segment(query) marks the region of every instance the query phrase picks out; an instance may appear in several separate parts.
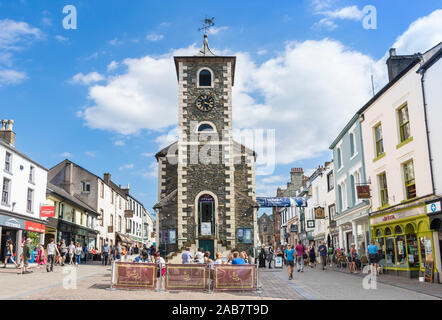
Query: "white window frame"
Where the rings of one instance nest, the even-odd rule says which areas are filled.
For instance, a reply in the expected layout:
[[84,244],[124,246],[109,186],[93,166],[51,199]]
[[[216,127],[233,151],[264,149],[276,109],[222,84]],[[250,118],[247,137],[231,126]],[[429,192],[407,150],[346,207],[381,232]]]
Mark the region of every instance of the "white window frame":
[[[86,181],[82,181],[81,183],[82,191],[80,192],[85,193],[90,193],[90,182]],[[87,186],[89,186],[89,191],[87,190]]]
[[[11,174],[12,172],[12,160],[13,154],[11,152],[7,151],[6,150],[5,156],[5,160],[4,171]],[[9,168],[7,170],[7,164]],[[9,158],[8,160],[8,156],[9,154]]]
[[[3,180],[2,187],[1,200],[1,204],[4,205],[8,206],[10,205],[11,191],[11,183],[12,183],[11,179],[4,177]],[[5,203],[3,200],[3,195],[5,191],[7,195],[7,198]],[[7,190],[4,190],[6,181],[8,181],[8,183]]]
[[[208,67],[201,67],[197,72],[197,88],[214,88],[214,81],[215,83],[214,73],[212,69]],[[200,77],[200,72],[204,70],[208,70],[211,74],[211,85],[209,86],[200,86],[199,75]]]
[[[28,188],[27,191],[26,212],[27,211],[29,213],[33,213],[34,211],[34,190],[32,188]],[[29,199],[29,196],[31,190],[31,199]],[[30,207],[28,204],[30,200]]]
[[35,182],[35,167],[31,165],[30,168],[29,179],[29,183],[30,183],[34,184]]

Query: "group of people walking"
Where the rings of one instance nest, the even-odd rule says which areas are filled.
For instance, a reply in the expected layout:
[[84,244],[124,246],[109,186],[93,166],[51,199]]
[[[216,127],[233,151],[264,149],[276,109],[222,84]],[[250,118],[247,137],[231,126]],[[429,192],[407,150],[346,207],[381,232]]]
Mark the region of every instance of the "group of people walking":
[[245,251],[240,252],[236,250],[230,253],[227,259],[222,259],[222,255],[220,251],[215,252],[214,260],[210,258],[212,253],[209,251],[202,252],[205,251],[201,248],[199,248],[193,257],[192,253],[190,252],[190,248],[186,248],[182,254],[182,263],[184,264],[193,263],[206,264],[213,268],[213,265],[220,264],[225,264],[238,265],[249,264],[249,257]]

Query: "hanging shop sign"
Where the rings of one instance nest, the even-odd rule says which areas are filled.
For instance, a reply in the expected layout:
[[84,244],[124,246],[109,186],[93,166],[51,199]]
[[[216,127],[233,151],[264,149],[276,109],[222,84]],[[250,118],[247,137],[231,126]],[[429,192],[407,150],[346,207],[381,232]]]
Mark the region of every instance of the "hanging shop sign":
[[429,213],[433,213],[440,212],[441,210],[441,203],[440,201],[438,202],[431,203],[426,205],[426,212]]
[[133,218],[133,210],[125,210],[124,213],[124,217],[127,218]]
[[307,228],[314,228],[315,226],[315,220],[307,220]]
[[368,185],[358,185],[357,187],[356,185],[357,193],[357,197],[360,199],[367,199],[371,198],[370,190],[370,186]]
[[40,217],[55,217],[55,207],[53,206],[41,206],[40,209]]
[[290,232],[295,233],[299,232],[298,231],[298,225],[294,224],[293,223],[290,227]]
[[314,209],[315,217],[315,219],[325,219],[325,211],[323,207],[318,207]]

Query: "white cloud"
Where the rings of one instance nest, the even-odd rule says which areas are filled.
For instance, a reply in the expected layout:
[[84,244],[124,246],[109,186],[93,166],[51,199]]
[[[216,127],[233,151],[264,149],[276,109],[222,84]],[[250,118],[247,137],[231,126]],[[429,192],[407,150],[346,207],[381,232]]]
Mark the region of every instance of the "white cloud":
[[116,61],[112,61],[108,64],[107,69],[107,71],[111,71],[116,69],[118,67],[118,63]]
[[18,71],[10,69],[4,69],[0,67],[0,87],[7,85],[16,84],[21,82],[26,79],[27,79],[27,76],[25,72]]
[[266,184],[280,182],[285,182],[288,178],[285,176],[278,175],[274,175],[272,176],[268,176],[270,177],[263,178],[260,180],[261,182]]
[[331,20],[326,18],[324,18],[314,24],[312,28],[317,29],[325,28],[330,31],[332,31],[338,27],[338,25]]
[[20,49],[22,44],[30,41],[35,38],[38,39],[42,38],[43,34],[38,28],[31,27],[28,23],[24,22],[19,22],[12,20],[8,19],[0,20],[0,49],[8,49],[13,50]]
[[162,34],[150,33],[146,36],[146,38],[149,42],[150,41],[154,42],[162,40],[165,37]]
[[89,85],[98,82],[103,81],[105,78],[100,74],[96,72],[92,72],[87,74],[79,73],[73,76],[71,80],[70,79],[71,83],[78,84]]
[[153,157],[155,154],[156,153],[144,152],[140,154],[144,157]]
[[56,35],[55,38],[57,40],[61,42],[64,42],[69,40],[68,38],[60,35]]
[[134,164],[125,164],[127,165],[120,166],[119,169],[120,171],[129,169],[133,169],[134,168]]
[[30,44],[32,40],[43,38],[43,34],[40,29],[31,27],[27,22],[20,22],[8,19],[4,19],[0,21],[0,87],[6,85],[17,84],[28,78],[26,72],[17,70],[15,70],[13,60],[13,53],[24,48],[26,46]]
[[86,150],[85,155],[89,157],[94,158],[96,157],[96,154],[93,152],[87,151]]
[[46,26],[50,26],[52,23],[51,19],[47,17],[43,17],[41,21],[42,25]]
[[62,157],[67,158],[71,158],[74,156],[72,154],[68,152],[65,152],[59,155]]
[[229,29],[230,28],[226,26],[223,26],[219,27],[213,27],[209,29],[208,29],[207,33],[211,35],[216,35],[221,32],[225,31]]
[[147,178],[150,179],[155,178],[155,180],[158,176],[158,163],[156,162],[152,162],[149,166],[149,168],[148,169],[143,171],[141,175],[143,178]]
[[265,55],[267,52],[267,50],[263,49],[261,50],[260,50],[256,53],[259,55]]
[[326,9],[330,7],[331,7],[333,0],[312,0],[311,3],[315,11],[318,11]]
[[124,146],[125,144],[125,142],[121,140],[118,140],[114,142],[114,145],[117,146]]
[[393,45],[397,50],[397,54],[410,54],[418,52],[422,53],[441,42],[442,40],[442,9],[433,11],[430,15],[415,20],[403,34],[398,37]]
[[331,11],[322,11],[317,13],[323,15],[331,19],[348,19],[352,20],[361,21],[364,16],[364,15],[363,11],[359,9],[356,5],[354,5]]
[[114,46],[119,46],[123,44],[123,41],[122,41],[117,38],[115,38],[107,42],[111,45]]

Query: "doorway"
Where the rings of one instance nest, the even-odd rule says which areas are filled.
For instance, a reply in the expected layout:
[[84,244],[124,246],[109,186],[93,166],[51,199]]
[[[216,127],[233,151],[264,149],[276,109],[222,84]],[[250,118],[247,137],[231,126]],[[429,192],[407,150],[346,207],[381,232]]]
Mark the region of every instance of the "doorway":
[[203,249],[203,253],[206,253],[204,252],[209,251],[210,253],[210,258],[213,259],[214,259],[214,240],[199,240],[199,247]]
[[209,236],[214,234],[215,222],[215,214],[214,216],[215,203],[214,199],[211,195],[207,194],[203,194],[198,200],[198,210],[199,224],[198,222],[199,230],[199,234],[205,236]]

